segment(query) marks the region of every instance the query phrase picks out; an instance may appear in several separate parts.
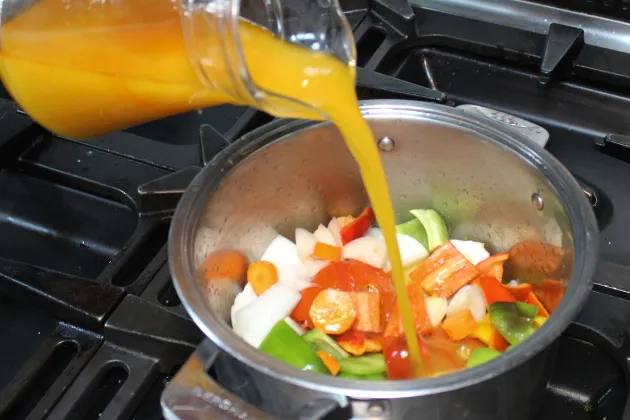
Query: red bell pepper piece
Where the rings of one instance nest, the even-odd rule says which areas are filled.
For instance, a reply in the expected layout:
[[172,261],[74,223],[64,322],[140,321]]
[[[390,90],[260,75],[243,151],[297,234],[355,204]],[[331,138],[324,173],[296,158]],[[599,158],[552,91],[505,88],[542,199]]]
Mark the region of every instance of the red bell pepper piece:
[[372,207],[367,207],[356,219],[349,224],[343,227],[340,232],[341,238],[344,245],[358,238],[362,237],[375,222],[375,216]]
[[516,298],[506,289],[504,285],[499,282],[496,278],[489,276],[483,275],[478,278],[479,284],[483,290],[486,298],[486,302],[488,306],[496,302],[516,302]]
[[523,283],[516,286],[511,286],[507,285],[503,286],[519,301],[529,303],[527,301],[532,289],[532,285],[527,283]]
[[480,273],[488,275],[496,278],[500,282],[502,281],[503,273],[503,264],[509,257],[509,253],[502,253],[493,255],[482,261],[477,264],[476,266]]
[[435,249],[428,258],[419,265],[415,270],[410,273],[410,277],[413,283],[420,283],[425,291],[432,296],[437,296],[447,298],[451,297],[455,292],[478,276],[479,272],[476,267],[469,262],[449,241],[447,243]]
[[[415,328],[418,333],[429,332],[432,328],[426,308],[424,291],[419,283],[413,282],[407,285],[407,293],[409,300]],[[384,334],[385,337],[393,337],[402,335],[404,331],[399,309],[398,301],[396,300],[393,306]]]
[[538,307],[539,309],[539,314],[540,316],[549,317],[550,315],[549,313],[545,307],[533,292],[530,291],[530,292],[525,303],[527,303]]
[[539,284],[533,284],[533,292],[549,313],[551,313],[556,309],[563,297],[565,290],[564,284],[560,280],[545,279]]

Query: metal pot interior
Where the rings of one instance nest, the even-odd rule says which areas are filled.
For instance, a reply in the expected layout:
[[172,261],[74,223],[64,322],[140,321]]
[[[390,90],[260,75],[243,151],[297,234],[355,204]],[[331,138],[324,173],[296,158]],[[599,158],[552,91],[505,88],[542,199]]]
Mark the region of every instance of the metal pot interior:
[[[589,288],[594,262],[590,255],[595,249],[593,237],[596,233],[594,217],[576,183],[555,159],[525,139],[491,123],[481,123],[454,110],[438,106],[391,101],[386,104],[380,102],[364,105],[363,110],[377,140],[387,136],[396,143],[393,150],[381,153],[398,222],[411,219],[409,209],[434,208],[445,218],[453,238],[485,242],[490,252],[500,252],[523,240],[543,241],[564,248],[572,257],[560,276],[569,287],[562,304],[552,318],[557,325],[546,326],[520,348],[530,353],[545,346],[566,327],[581,305]],[[326,123],[292,122],[272,125],[252,134],[221,156],[202,171],[180,203],[171,232],[170,244],[171,266],[177,290],[192,316],[211,337],[254,365],[257,351],[244,343],[223,325],[217,334],[217,325],[229,322],[229,310],[237,290],[230,282],[215,282],[202,308],[194,294],[204,296],[194,277],[207,256],[215,250],[228,248],[241,250],[253,261],[259,259],[268,244],[279,233],[292,240],[296,226],[312,230],[332,217],[359,213],[368,202],[358,168],[336,128]],[[517,347],[514,358],[525,358]],[[304,373],[288,366],[298,376]]]

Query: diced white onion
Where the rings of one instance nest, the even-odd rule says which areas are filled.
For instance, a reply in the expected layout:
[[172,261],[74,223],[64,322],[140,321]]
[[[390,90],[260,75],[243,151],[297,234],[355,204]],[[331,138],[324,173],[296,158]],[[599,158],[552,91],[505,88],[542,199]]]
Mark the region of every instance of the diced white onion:
[[459,289],[450,300],[446,313],[447,317],[451,316],[463,309],[469,309],[475,319],[479,322],[485,316],[487,307],[483,291],[480,287],[472,285],[466,285]]
[[361,237],[350,242],[343,247],[342,252],[342,259],[348,259],[357,260],[377,268],[382,268],[387,257],[386,247],[384,242],[381,238],[371,237]]
[[485,248],[484,244],[479,242],[470,241],[454,240],[450,241],[457,250],[467,259],[474,265],[476,265],[490,256],[490,254]]

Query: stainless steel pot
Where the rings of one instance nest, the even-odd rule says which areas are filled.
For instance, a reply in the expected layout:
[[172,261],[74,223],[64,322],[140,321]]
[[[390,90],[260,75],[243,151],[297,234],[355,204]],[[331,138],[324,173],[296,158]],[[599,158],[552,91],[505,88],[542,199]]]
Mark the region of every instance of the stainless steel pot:
[[[499,252],[524,239],[540,240],[565,248],[573,257],[562,278],[568,286],[563,300],[551,318],[532,338],[495,360],[475,368],[432,379],[380,382],[356,381],[305,372],[270,357],[248,345],[233,333],[228,323],[229,310],[236,291],[230,281],[218,282],[208,297],[198,284],[196,270],[210,252],[222,248],[239,248],[255,261],[278,232],[291,238],[295,227],[315,228],[333,216],[359,213],[367,201],[358,169],[334,125],[301,121],[275,121],[249,134],[224,151],[199,173],[183,196],[174,217],[169,238],[169,253],[172,276],[179,296],[194,321],[215,345],[206,340],[163,393],[162,405],[168,418],[271,418],[319,415],[334,406],[343,408],[353,417],[427,419],[506,419],[531,418],[546,380],[546,368],[553,357],[553,343],[577,314],[589,292],[598,252],[597,229],[594,215],[578,184],[559,162],[538,145],[503,124],[474,117],[459,110],[432,104],[401,101],[366,101],[360,106],[377,139],[390,138],[394,148],[383,147],[382,155],[397,216],[403,221],[408,220],[408,209],[433,207],[445,217],[454,237],[483,241],[492,252]],[[259,392],[260,411],[223,390],[203,372],[221,351],[226,353]]]

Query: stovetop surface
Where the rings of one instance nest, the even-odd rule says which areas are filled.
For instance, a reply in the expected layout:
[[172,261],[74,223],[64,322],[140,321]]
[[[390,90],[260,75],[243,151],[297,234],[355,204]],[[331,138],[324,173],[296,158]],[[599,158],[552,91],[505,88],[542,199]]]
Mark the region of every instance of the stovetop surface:
[[[249,108],[226,106],[175,116],[82,143],[53,136],[24,115],[2,90],[0,102],[0,338],[0,419],[160,419],[159,396],[164,386],[203,337],[186,314],[172,286],[167,264],[166,243],[170,217],[182,190],[200,167],[242,134],[271,120],[269,116]],[[361,99],[394,98],[425,100],[449,105],[476,104],[523,117],[546,128],[551,134],[547,147],[583,184],[596,198],[595,212],[601,229],[601,259],[595,279],[596,285],[582,313],[559,340],[559,353],[538,419],[619,419],[627,416],[630,345],[628,334],[630,317],[630,189],[630,118],[630,55],[584,44],[577,29],[555,25],[547,35],[409,6],[404,2],[352,0],[342,3],[355,30],[359,56],[358,89]],[[611,18],[626,19],[626,2],[600,2],[572,3],[559,1],[538,2],[606,16],[606,9],[615,11]]]

